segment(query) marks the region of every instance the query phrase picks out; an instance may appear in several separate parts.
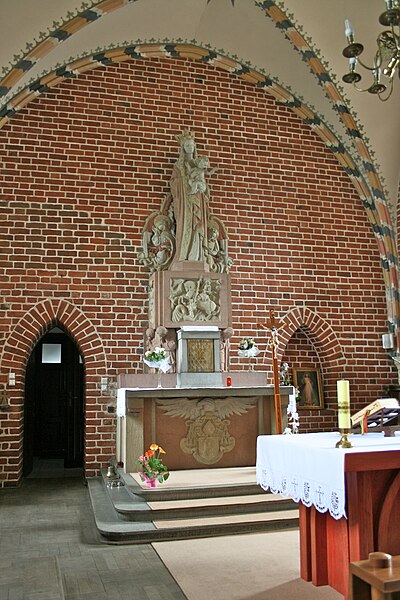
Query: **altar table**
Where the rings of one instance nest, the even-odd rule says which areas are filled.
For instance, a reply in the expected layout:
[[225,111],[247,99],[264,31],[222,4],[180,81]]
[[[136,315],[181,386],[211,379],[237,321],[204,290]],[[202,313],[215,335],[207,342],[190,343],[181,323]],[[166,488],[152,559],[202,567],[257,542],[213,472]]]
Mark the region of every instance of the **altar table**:
[[[176,374],[164,374],[162,380],[163,388],[151,387],[151,382],[157,386],[157,374],[119,376],[117,398],[117,461],[123,464],[124,470],[128,473],[138,470],[137,459],[155,442],[166,450],[168,467],[173,470],[205,468],[222,468],[254,465],[257,435],[275,433],[274,404],[274,387],[266,384],[266,372],[255,371],[250,373],[240,372],[224,373],[224,378],[229,376],[232,385],[215,387],[177,387]],[[286,412],[289,396],[294,390],[293,386],[281,386],[280,391],[282,412]]]
[[317,586],[328,584],[346,597],[348,593],[349,563],[367,558],[370,551],[383,551],[393,555],[400,554],[400,437],[388,438],[378,433],[348,436],[354,447],[347,449],[334,448],[340,437],[340,433],[259,436],[257,442],[257,482],[265,489],[288,496],[299,502],[300,530],[300,555],[301,577]]

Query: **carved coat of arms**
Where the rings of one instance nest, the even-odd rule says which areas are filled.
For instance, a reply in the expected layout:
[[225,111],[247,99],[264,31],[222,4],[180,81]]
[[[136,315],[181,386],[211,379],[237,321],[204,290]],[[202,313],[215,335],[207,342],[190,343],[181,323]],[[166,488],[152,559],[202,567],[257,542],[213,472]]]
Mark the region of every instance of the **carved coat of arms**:
[[255,403],[248,399],[225,398],[220,400],[208,398],[193,400],[185,398],[172,400],[158,400],[157,404],[161,406],[168,416],[185,418],[188,429],[186,436],[180,440],[180,446],[182,451],[193,456],[201,464],[216,464],[224,454],[231,451],[235,445],[235,438],[230,435],[229,428],[230,422],[226,417],[235,414],[240,415],[246,413],[249,409],[254,408]]

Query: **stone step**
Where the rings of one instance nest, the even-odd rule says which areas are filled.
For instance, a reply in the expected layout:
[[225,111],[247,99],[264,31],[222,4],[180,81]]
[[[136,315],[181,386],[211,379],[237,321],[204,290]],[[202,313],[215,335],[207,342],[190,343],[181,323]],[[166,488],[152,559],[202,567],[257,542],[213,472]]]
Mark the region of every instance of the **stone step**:
[[[125,486],[109,488],[106,484],[107,478],[103,477],[104,482],[114,508],[122,519],[134,521],[144,521],[168,519],[180,519],[234,514],[251,514],[296,509],[297,505],[290,499],[264,492],[260,487],[256,486],[262,493],[228,496],[226,495],[232,488],[232,484],[227,487],[223,485],[218,486],[217,491],[223,495],[215,496],[216,491],[215,486],[204,486],[190,489],[196,489],[196,497],[182,499],[183,488],[169,488],[167,497],[158,495],[158,489],[147,489],[139,485],[137,480],[128,475],[124,475]],[[143,495],[143,491],[149,492]]]
[[208,517],[200,516],[190,519],[169,519],[160,520],[154,519],[153,522],[157,529],[188,527],[202,525],[207,526],[217,526],[225,524],[231,524],[236,523],[240,524],[268,522],[279,520],[290,520],[298,518],[298,511],[286,510],[288,511],[279,511],[276,513],[268,513],[268,512],[253,514],[230,514],[228,515]]
[[[138,473],[126,474],[120,469],[119,473],[125,484],[134,494],[141,497],[148,502],[180,499],[185,500],[200,498],[252,495],[262,496],[266,494],[256,482],[255,467],[243,467],[239,468],[209,469],[178,471],[173,471],[167,481],[155,488],[147,488],[141,481]],[[103,477],[106,482],[105,471],[102,471]]]
[[[181,494],[189,489],[168,487],[161,495],[156,493],[159,489],[144,490],[128,475],[120,473],[126,485],[119,487],[106,487],[107,478],[103,472],[103,477],[89,480],[88,485],[97,527],[103,539],[110,543],[147,543],[156,541],[186,539],[289,529],[298,527],[298,513],[297,506],[292,500],[266,493],[257,486],[257,494],[252,487],[250,494],[236,495],[238,490],[234,488],[234,496],[227,495],[232,484],[218,486],[218,497],[213,486],[192,487],[190,497]],[[239,487],[248,489],[248,485],[241,485]]]

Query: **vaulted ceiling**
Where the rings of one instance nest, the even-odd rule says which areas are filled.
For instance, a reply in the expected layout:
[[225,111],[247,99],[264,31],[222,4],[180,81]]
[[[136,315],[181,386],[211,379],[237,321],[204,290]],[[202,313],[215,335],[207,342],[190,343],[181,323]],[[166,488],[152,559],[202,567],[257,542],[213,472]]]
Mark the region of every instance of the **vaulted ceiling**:
[[282,1],[256,0],[89,0],[83,3],[79,0],[0,0],[0,124],[4,124],[46,87],[42,84],[56,85],[65,73],[62,68],[68,65],[76,72],[99,66],[111,55],[115,61],[124,59],[116,48],[130,48],[128,56],[151,56],[154,48],[167,57],[173,55],[192,56],[233,72],[263,86],[279,100],[301,111],[311,127],[323,127],[327,138],[339,153],[344,153],[351,158],[346,167],[368,181],[369,188],[387,202],[392,221],[391,228],[396,229],[396,210],[399,193],[400,155],[400,81],[396,78],[393,96],[385,103],[368,93],[360,93],[340,81],[347,68],[347,62],[341,52],[346,43],[344,32],[344,18],[350,19],[356,32],[356,39],[365,45],[365,60],[371,64],[378,34],[382,29],[377,17],[387,8],[383,0],[289,0]]

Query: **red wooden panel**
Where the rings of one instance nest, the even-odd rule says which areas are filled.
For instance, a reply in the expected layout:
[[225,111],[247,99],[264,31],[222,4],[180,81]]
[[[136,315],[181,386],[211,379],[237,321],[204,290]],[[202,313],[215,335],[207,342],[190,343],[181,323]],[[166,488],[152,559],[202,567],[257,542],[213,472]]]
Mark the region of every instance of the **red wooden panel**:
[[400,473],[399,471],[388,486],[380,514],[378,525],[378,540],[377,549],[393,555],[400,554]]
[[311,552],[311,532],[310,519],[311,511],[300,502],[299,503],[299,519],[300,541],[300,574],[302,579],[306,581],[311,581],[312,577]]
[[310,509],[311,552],[311,562],[312,570],[311,577],[313,585],[319,586],[328,584],[327,546],[326,529],[326,522],[328,513],[319,513],[313,505]]
[[371,474],[366,472],[352,472],[346,474],[346,500],[348,523],[349,547],[349,562],[368,558],[368,553],[374,551],[374,517]]
[[348,522],[344,518],[336,520],[329,515],[326,522],[327,550],[328,584],[340,593],[346,596],[348,588],[349,558],[349,549]]
[[349,453],[345,454],[345,472],[356,471],[367,471],[391,469],[400,469],[400,450],[390,450],[392,451],[372,452]]

